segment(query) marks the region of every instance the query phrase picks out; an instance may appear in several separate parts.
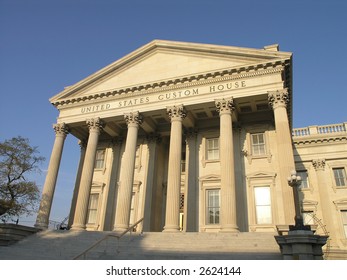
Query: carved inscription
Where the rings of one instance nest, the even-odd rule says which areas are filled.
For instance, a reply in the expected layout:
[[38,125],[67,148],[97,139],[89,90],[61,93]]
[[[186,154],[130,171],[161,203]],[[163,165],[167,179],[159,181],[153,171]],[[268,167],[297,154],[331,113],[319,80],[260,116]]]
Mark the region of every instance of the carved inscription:
[[208,94],[245,88],[247,85],[245,80],[236,81],[223,83],[207,86],[203,86],[196,88],[191,88],[174,91],[163,93],[149,95],[138,97],[128,98],[113,102],[96,105],[87,106],[81,108],[81,113],[83,114],[114,109],[121,108],[149,103],[159,102],[167,100],[180,99],[196,96],[202,94]]

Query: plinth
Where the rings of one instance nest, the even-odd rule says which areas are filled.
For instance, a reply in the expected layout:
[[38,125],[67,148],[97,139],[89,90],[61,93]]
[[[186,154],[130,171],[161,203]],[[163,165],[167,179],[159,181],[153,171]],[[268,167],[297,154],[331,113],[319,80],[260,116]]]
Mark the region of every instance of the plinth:
[[290,230],[287,235],[283,235],[275,236],[276,241],[280,247],[281,253],[284,260],[323,260],[323,252],[322,247],[327,243],[328,236],[315,235],[311,230]]

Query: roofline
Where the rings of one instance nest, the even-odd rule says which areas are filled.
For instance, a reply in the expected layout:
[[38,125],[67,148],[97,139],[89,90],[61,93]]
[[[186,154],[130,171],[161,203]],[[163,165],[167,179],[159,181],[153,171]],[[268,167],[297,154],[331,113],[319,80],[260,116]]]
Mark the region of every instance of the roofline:
[[111,73],[139,57],[144,55],[156,49],[160,49],[160,48],[186,51],[190,51],[214,54],[235,55],[257,57],[269,60],[269,55],[272,59],[281,60],[286,60],[291,59],[293,53],[278,51],[270,51],[266,49],[259,49],[238,47],[209,44],[194,43],[162,40],[154,40],[126,55],[91,75],[71,86],[67,87],[61,92],[49,99],[52,104],[56,103],[58,99],[64,98],[64,96],[68,96],[89,85],[101,78]]

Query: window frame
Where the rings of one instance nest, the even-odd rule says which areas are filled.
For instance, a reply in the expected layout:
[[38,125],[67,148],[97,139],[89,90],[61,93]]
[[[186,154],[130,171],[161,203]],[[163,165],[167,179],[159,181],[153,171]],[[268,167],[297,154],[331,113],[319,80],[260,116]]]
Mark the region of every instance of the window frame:
[[[221,189],[219,188],[209,188],[205,190],[205,199],[206,197],[205,206],[205,224],[208,225],[220,225],[220,221],[221,193]],[[210,197],[209,193],[218,193],[218,205],[216,206],[210,206]],[[211,222],[211,218],[210,211],[208,211],[212,208],[214,210],[213,213],[213,217],[212,215],[213,222]],[[218,222],[216,222],[217,216],[217,212],[218,214]]]
[[[101,170],[105,168],[106,154],[106,149],[104,148],[100,148],[96,150],[95,160],[94,165],[94,169],[99,170]],[[101,159],[97,157],[101,154],[100,153],[101,151],[103,155]],[[102,164],[102,166],[99,166],[100,161]]]
[[[270,149],[270,142],[271,144],[269,132],[273,130],[273,127],[272,127],[268,125],[255,125],[248,128],[245,128],[244,132],[242,132],[245,138],[245,145],[243,146],[242,151],[243,155],[247,158],[249,164],[252,164],[253,159],[254,160],[263,159],[267,159],[268,162],[271,163],[272,157]],[[260,155],[261,154],[258,155],[254,154],[253,149],[253,135],[260,135],[258,134],[262,134],[264,143],[261,145],[263,145],[264,153]]]
[[[257,225],[272,225],[273,223],[272,203],[271,194],[271,186],[269,185],[258,185],[253,187],[254,189],[254,198],[255,216],[255,220]],[[268,204],[258,204],[257,199],[257,191],[261,189],[266,189],[268,192],[268,200],[269,200]],[[264,218],[260,217],[260,212],[262,212],[257,210],[260,209],[267,209],[267,207],[270,211],[269,212],[269,217]],[[270,221],[268,222],[261,222],[262,219],[268,219],[266,218],[270,218]]]
[[[346,240],[347,238],[347,210],[343,209],[341,209],[340,212],[342,225],[342,229],[344,233]],[[342,213],[345,213],[345,218],[344,215]]]
[[[247,189],[247,197],[250,197],[247,201],[248,215],[248,221],[249,231],[253,232],[262,231],[271,232],[276,231],[276,224],[279,220],[278,211],[278,203],[274,197],[274,193],[276,193],[276,179],[277,175],[275,172],[263,171],[258,171],[246,175]],[[272,219],[271,224],[258,224],[257,221],[256,205],[255,196],[255,188],[261,186],[269,186],[270,190],[271,212],[271,217]]]
[[[91,193],[89,197],[87,212],[87,221],[86,223],[90,225],[96,225],[98,221],[98,208],[100,197],[100,193]],[[97,198],[95,203],[93,203],[97,205],[93,206],[95,208],[91,208],[92,199],[90,198],[94,197],[95,195]],[[90,221],[91,214],[92,210],[94,214],[94,221]]]
[[[208,137],[210,138],[206,138],[206,160],[209,161],[219,161],[220,159],[220,142],[219,137]],[[217,157],[210,158],[209,156],[209,152],[212,151],[214,156],[216,155],[217,152]],[[213,142],[213,147],[209,147],[209,144],[212,140]],[[217,146],[215,148],[215,142],[217,142]]]
[[[332,169],[334,180],[334,185],[338,188],[343,188],[347,187],[347,184],[346,171],[345,167],[332,167]],[[338,175],[334,172],[337,170],[342,171],[342,177],[338,176],[340,177],[335,176]],[[337,181],[343,181],[343,185],[341,184],[339,183],[342,183]]]
[[[266,156],[266,139],[265,132],[258,132],[256,133],[250,133],[251,145],[251,152],[253,157],[262,157]],[[262,137],[263,143],[256,143],[254,141],[254,137],[256,136],[258,142],[259,142],[259,138],[260,134]],[[261,153],[255,153],[255,148],[260,149],[258,148],[262,147],[263,152]]]

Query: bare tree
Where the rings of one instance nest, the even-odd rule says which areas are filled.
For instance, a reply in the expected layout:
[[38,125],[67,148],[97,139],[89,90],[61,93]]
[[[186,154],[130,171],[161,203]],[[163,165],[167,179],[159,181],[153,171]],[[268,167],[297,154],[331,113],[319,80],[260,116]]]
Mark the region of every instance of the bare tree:
[[0,143],[0,220],[7,221],[10,217],[24,215],[29,215],[35,211],[39,200],[39,190],[36,182],[27,180],[27,176],[32,173],[40,172],[39,166],[45,159],[37,154],[39,154],[37,147],[30,146],[28,139],[18,136]]

